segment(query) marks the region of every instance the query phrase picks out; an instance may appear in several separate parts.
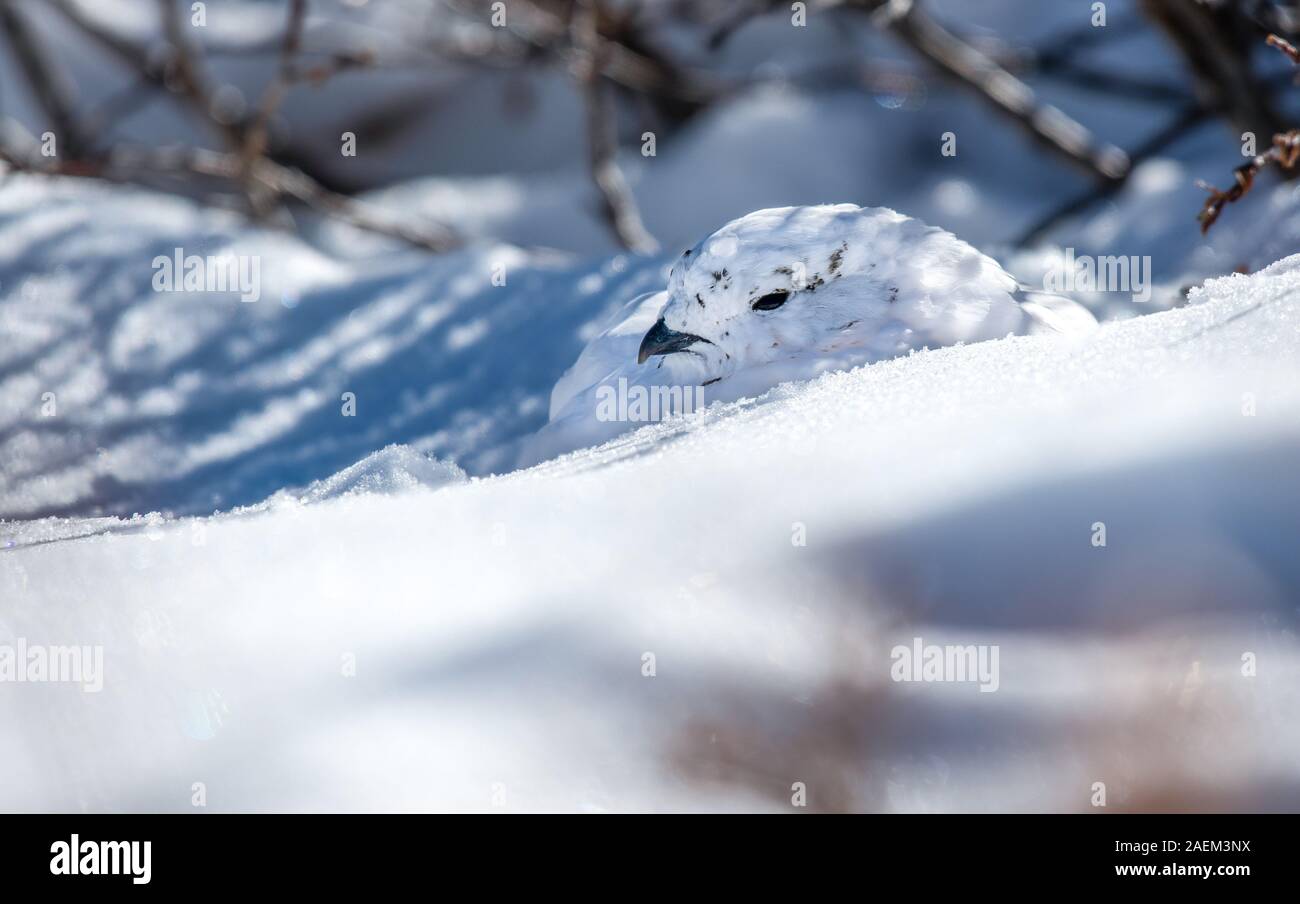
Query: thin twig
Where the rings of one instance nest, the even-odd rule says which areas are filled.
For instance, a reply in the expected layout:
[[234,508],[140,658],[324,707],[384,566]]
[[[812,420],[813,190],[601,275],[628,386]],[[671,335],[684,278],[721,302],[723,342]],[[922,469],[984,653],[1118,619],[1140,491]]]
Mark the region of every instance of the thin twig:
[[[1063,221],[1116,194],[1127,181],[1127,176],[1123,180],[1103,183],[1084,192],[1051,211],[1032,224],[1014,241],[1015,247],[1026,247],[1035,243]],[[1209,117],[1209,112],[1195,103],[1180,112],[1167,124],[1130,153],[1132,164],[1130,174],[1137,165],[1155,155],[1187,133],[1191,128]]]
[[286,29],[281,42],[279,67],[275,76],[264,91],[256,113],[246,126],[243,144],[243,154],[250,160],[267,154],[268,134],[270,121],[282,105],[290,88],[303,82],[321,83],[334,75],[347,70],[371,65],[374,59],[373,54],[363,50],[336,53],[326,60],[309,66],[302,65],[299,61],[303,51],[303,37],[308,4],[307,0],[290,0]]
[[[15,170],[38,175],[97,179],[122,184],[147,184],[159,174],[185,173],[219,179],[237,184],[247,174],[244,162],[237,153],[181,147],[164,149],[120,147],[104,159],[83,160],[69,159],[44,160],[18,154],[13,149],[0,147],[0,157]],[[404,222],[365,202],[330,191],[300,170],[284,166],[267,158],[258,158],[248,176],[263,190],[275,197],[293,199],[313,210],[363,230],[397,239],[424,250],[444,253],[462,243],[456,233],[441,224]]]
[[581,56],[576,75],[581,87],[587,111],[587,133],[591,176],[601,196],[603,214],[621,245],[631,251],[646,254],[658,251],[658,244],[643,225],[635,199],[617,162],[617,143],[611,102],[605,91],[602,57],[607,46],[598,38],[599,0],[580,0],[576,7],[573,24],[575,45]]
[[892,33],[947,76],[975,91],[984,100],[1015,123],[1046,148],[1104,182],[1121,182],[1130,168],[1128,157],[1121,149],[1097,139],[1087,128],[1055,107],[1040,103],[1030,87],[993,61],[990,57],[951,33],[922,10],[918,2],[887,4],[882,0],[844,0],[849,4],[873,13],[873,20],[879,27]]
[[316,211],[365,230],[395,238],[422,249],[441,252],[460,245],[460,238],[449,227],[431,223],[420,225],[395,220],[368,204],[332,191],[302,170],[274,161],[267,152],[266,129],[288,86],[303,80],[321,80],[334,72],[367,62],[365,54],[341,54],[329,63],[305,68],[297,64],[307,0],[292,0],[288,27],[281,44],[281,65],[274,83],[268,88],[256,117],[250,122],[225,123],[214,115],[211,88],[195,48],[188,39],[178,6],[170,0],[158,0],[163,30],[172,51],[165,71],[151,65],[146,50],[88,20],[71,0],[47,0],[67,21],[134,71],[143,82],[181,97],[224,137],[228,152],[193,149],[143,153],[120,147],[106,159],[67,159],[54,162],[26,159],[9,149],[4,156],[12,168],[50,176],[80,177],[146,185],[160,173],[184,172],[215,178],[237,185],[255,213],[267,213],[269,203],[292,199]]
[[[267,154],[269,138],[269,122],[281,104],[289,86],[290,75],[301,43],[307,8],[307,0],[290,0],[288,7],[288,19],[282,44],[279,67],[276,74],[264,90],[256,113],[242,130],[239,152],[244,175],[242,181],[251,188],[252,182],[249,178],[254,165]],[[261,217],[268,213],[268,198],[250,190],[250,202]]]
[[1197,216],[1202,235],[1206,234],[1218,219],[1226,205],[1238,201],[1252,189],[1256,175],[1270,162],[1276,162],[1284,169],[1289,170],[1294,166],[1300,150],[1300,131],[1275,134],[1273,145],[1263,154],[1256,156],[1233,171],[1234,183],[1228,190],[1220,190],[1202,180],[1197,180],[1197,185],[1208,192],[1209,196]]
[[171,52],[167,68],[169,87],[175,86],[183,96],[189,99],[196,111],[216,126],[232,149],[240,147],[243,139],[243,129],[237,124],[224,122],[214,117],[213,91],[199,60],[199,53],[187,36],[179,5],[172,0],[158,0],[164,36],[170,46]]
[[[189,58],[189,43],[185,39],[179,14],[174,4],[160,0],[165,31],[172,33],[168,39],[174,50],[168,67],[159,67],[151,63],[147,49],[102,27],[84,14],[82,9],[70,0],[47,0],[48,4],[71,25],[148,83],[156,86],[170,96],[185,98],[206,124],[214,128],[231,147],[239,146],[238,126],[218,121],[213,117],[204,81]],[[169,71],[176,77],[175,85],[181,89],[179,95],[171,90],[168,79]]]
[[82,128],[74,111],[75,105],[72,92],[64,75],[49,62],[53,57],[43,46],[39,38],[17,6],[7,0],[0,0],[0,29],[8,40],[20,68],[36,99],[48,117],[56,136],[62,141],[65,152],[76,157],[89,149],[88,132]]
[[1033,72],[1041,78],[1067,84],[1076,89],[1118,97],[1128,100],[1140,100],[1166,107],[1171,104],[1184,105],[1195,100],[1191,92],[1180,86],[1165,81],[1121,74],[1106,66],[1092,65],[1071,59]]
[[1088,20],[1048,38],[1039,49],[1033,52],[1033,63],[1038,71],[1045,71],[1073,61],[1081,52],[1101,43],[1119,40],[1142,32],[1146,25],[1139,16],[1128,15],[1115,22],[1113,16],[1104,27],[1097,27]]
[[1161,29],[1181,54],[1190,73],[1197,96],[1203,105],[1225,117],[1239,133],[1250,131],[1262,136],[1282,131],[1282,121],[1270,103],[1268,94],[1254,77],[1250,64],[1251,51],[1257,38],[1249,34],[1250,26],[1233,4],[1192,3],[1185,0],[1140,0],[1140,6],[1152,22]]
[[[692,113],[728,94],[729,87],[710,73],[677,64],[663,54],[654,52],[643,46],[634,47],[598,29],[593,39],[600,45],[600,72],[608,80],[630,91],[673,103]],[[573,24],[533,0],[516,0],[510,4],[510,18],[504,31],[530,50],[515,55],[520,62],[529,62],[538,58],[557,59],[572,68],[581,64],[574,42]],[[444,42],[437,49],[441,56],[458,62],[493,63],[503,50],[498,46],[486,45],[473,49]],[[468,17],[482,18],[482,5],[445,0],[449,7]],[[575,4],[574,15],[581,13]]]
[[750,0],[750,2],[740,2],[719,22],[715,24],[706,41],[706,46],[713,51],[719,50],[746,24],[754,19],[767,14],[777,7],[780,0]]
[[[1203,236],[1213,226],[1228,203],[1234,203],[1250,191],[1258,173],[1270,163],[1274,163],[1286,174],[1292,174],[1300,161],[1300,128],[1273,134],[1271,148],[1234,170],[1234,184],[1228,189],[1222,191],[1202,181],[1197,184],[1210,193],[1198,215]],[[1275,34],[1269,34],[1266,40],[1267,44],[1278,49],[1295,64],[1300,65],[1300,52],[1289,42]]]
[[1292,63],[1300,65],[1300,51],[1292,44],[1276,34],[1269,34],[1266,39],[1267,44],[1280,50],[1290,59]]

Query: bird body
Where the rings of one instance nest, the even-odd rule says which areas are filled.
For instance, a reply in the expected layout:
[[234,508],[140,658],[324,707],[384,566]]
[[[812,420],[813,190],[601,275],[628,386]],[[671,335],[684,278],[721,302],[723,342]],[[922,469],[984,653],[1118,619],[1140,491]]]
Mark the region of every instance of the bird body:
[[550,422],[529,449],[534,460],[610,438],[638,424],[600,417],[600,401],[612,391],[702,387],[707,402],[757,395],[785,381],[808,379],[830,370],[848,369],[921,349],[1030,333],[1081,333],[1097,326],[1087,309],[1071,300],[1021,287],[999,264],[952,234],[886,208],[862,208],[847,204],[764,209],[732,221],[684,253],[673,264],[665,291],[632,299],[589,344],[552,390]]

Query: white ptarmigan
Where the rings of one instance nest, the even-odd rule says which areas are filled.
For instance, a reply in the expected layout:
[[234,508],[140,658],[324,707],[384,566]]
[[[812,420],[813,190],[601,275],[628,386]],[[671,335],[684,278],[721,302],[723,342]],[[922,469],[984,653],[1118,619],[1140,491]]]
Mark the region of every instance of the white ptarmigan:
[[588,345],[552,390],[549,422],[524,449],[524,465],[609,439],[642,423],[635,406],[610,407],[613,394],[687,388],[686,404],[702,395],[707,403],[757,395],[782,382],[812,378],[826,371],[848,369],[921,349],[1032,333],[1084,333],[1098,324],[1086,307],[1068,299],[1022,287],[992,259],[950,233],[888,209],[844,204],[763,209],[732,221],[681,255],[671,269],[666,290],[631,300]]

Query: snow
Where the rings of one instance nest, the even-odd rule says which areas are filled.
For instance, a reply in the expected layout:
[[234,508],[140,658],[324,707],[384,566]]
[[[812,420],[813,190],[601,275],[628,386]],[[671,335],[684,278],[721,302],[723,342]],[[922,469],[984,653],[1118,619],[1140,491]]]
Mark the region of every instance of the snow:
[[[1212,280],[1182,309],[1108,324],[1081,342],[1033,335],[920,353],[724,404],[513,475],[346,495],[312,507],[281,499],[246,511],[40,543],[13,524],[17,547],[0,555],[1,642],[103,643],[106,685],[95,695],[56,685],[0,688],[3,734],[0,797],[9,809],[189,810],[193,782],[205,783],[209,809],[687,810],[788,808],[792,782],[807,783],[811,805],[893,810],[1087,809],[1094,781],[1106,781],[1112,809],[1163,805],[1294,808],[1300,657],[1294,632],[1300,437],[1300,255],[1253,275]],[[892,684],[888,650],[917,636],[934,643],[994,643],[1001,649],[1000,690],[985,695],[967,684]],[[408,467],[410,452],[388,449],[379,471]],[[1258,676],[1240,674],[1242,652],[1258,655]],[[1107,522],[1107,547],[1089,542],[1095,521]],[[655,654],[655,677],[642,676],[644,653]],[[1254,394],[1255,416],[1243,416],[1244,393]]]
[[464,472],[453,464],[432,459],[408,447],[393,444],[326,479],[314,482],[298,496],[299,501],[311,503],[357,495],[396,495],[418,488],[436,489],[445,485],[463,482],[468,479]]
[[[245,228],[236,217],[144,191],[12,176],[0,186],[0,475],[0,517],[164,511],[193,514],[257,503],[285,485],[319,480],[392,442],[401,442],[480,474],[513,467],[522,441],[546,421],[549,388],[582,348],[584,327],[651,285],[664,285],[660,261],[622,258],[580,262],[488,242],[435,259],[407,251],[353,262],[338,260],[287,234]],[[261,301],[245,304],[236,293],[156,292],[150,263],[157,255],[171,259],[178,247],[187,255],[255,257],[261,261]],[[344,417],[344,393],[355,396],[355,416]],[[42,408],[46,393],[53,393],[55,417]],[[493,283],[499,267],[506,284]]]

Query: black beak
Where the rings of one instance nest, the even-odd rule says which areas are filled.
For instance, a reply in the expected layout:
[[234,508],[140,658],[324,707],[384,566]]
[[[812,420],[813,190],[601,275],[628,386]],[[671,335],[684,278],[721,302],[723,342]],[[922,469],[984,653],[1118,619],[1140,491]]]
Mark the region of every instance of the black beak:
[[693,334],[674,331],[666,326],[664,321],[661,317],[642,339],[638,354],[638,364],[644,363],[650,356],[671,354],[685,350],[690,346],[699,342],[710,344],[707,340]]

